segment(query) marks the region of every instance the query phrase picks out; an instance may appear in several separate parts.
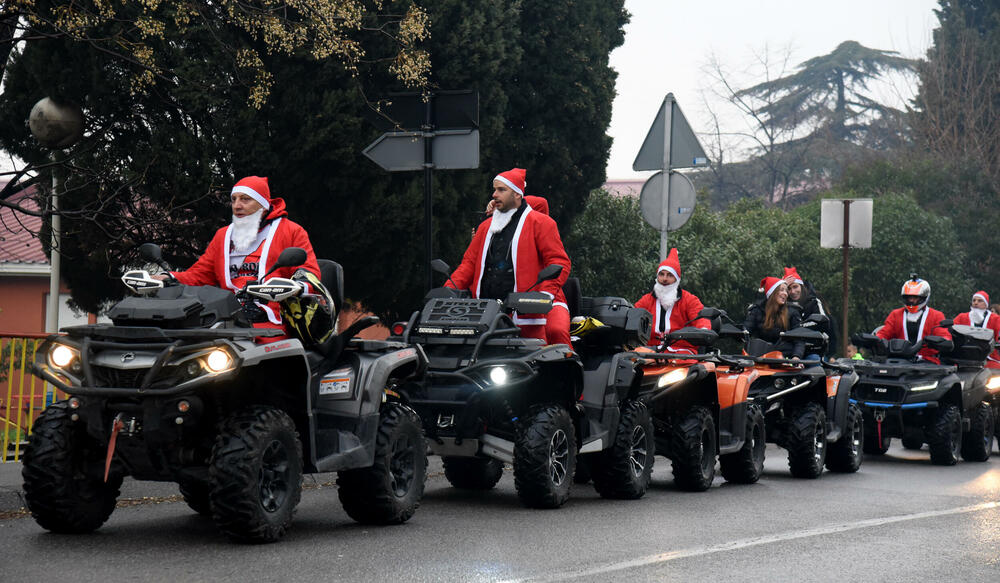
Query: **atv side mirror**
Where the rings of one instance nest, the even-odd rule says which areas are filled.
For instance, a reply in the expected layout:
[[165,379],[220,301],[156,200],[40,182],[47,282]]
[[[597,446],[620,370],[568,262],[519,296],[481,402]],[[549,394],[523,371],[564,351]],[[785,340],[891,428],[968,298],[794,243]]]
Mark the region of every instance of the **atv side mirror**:
[[435,259],[430,262],[431,268],[433,272],[449,275],[451,270],[447,263],[440,259]]
[[146,261],[156,263],[162,262],[162,256],[160,247],[154,243],[143,243],[139,248],[140,256]]
[[805,321],[817,324],[825,324],[829,323],[829,317],[825,315],[816,313],[818,314],[812,314],[807,317]]
[[564,267],[560,265],[555,264],[544,267],[539,273],[535,285],[537,285],[541,282],[557,278],[561,273]]
[[305,263],[307,259],[307,254],[305,250],[299,247],[287,247],[279,255],[277,260],[270,270],[265,275],[265,277],[281,267],[290,267],[299,266]]
[[726,315],[725,311],[717,308],[711,307],[705,307],[699,311],[697,315],[697,319],[714,319]]
[[949,328],[949,327],[953,326],[954,322],[953,319],[943,319],[945,320],[941,320],[938,324],[939,327]]

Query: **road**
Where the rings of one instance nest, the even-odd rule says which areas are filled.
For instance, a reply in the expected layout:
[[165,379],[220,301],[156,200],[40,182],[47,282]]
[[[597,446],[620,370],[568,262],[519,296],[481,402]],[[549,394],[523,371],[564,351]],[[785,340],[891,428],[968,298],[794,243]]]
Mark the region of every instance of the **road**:
[[895,444],[885,458],[867,456],[859,474],[825,474],[816,481],[789,477],[783,450],[769,445],[764,477],[757,485],[728,485],[719,478],[707,493],[685,493],[674,488],[668,460],[658,457],[650,491],[639,501],[604,501],[588,486],[577,486],[569,503],[560,510],[528,510],[518,503],[509,470],[495,491],[465,494],[449,487],[435,458],[423,504],[411,522],[395,527],[373,528],[355,524],[342,512],[333,484],[314,484],[305,492],[292,529],[280,543],[261,546],[232,544],[216,533],[211,522],[196,515],[177,499],[121,506],[98,533],[86,536],[49,535],[26,516],[0,520],[0,571],[3,581],[229,581],[486,582],[509,581],[740,581],[787,581],[916,580],[993,581],[1000,579],[1000,455],[985,463],[960,462],[955,468],[930,466],[927,451],[905,451]]

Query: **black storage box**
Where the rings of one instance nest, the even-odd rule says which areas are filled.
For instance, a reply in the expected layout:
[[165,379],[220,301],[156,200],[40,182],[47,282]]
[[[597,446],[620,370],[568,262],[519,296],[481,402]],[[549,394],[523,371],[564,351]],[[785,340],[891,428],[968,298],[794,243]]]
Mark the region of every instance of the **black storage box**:
[[153,297],[128,297],[119,302],[108,312],[108,316],[116,326],[148,326],[177,329],[186,328],[207,327],[238,312],[241,306],[232,292],[211,286],[171,286],[162,289]]
[[580,297],[580,315],[595,318],[610,329],[595,331],[588,336],[596,336],[590,340],[595,340],[599,337],[601,343],[616,346],[638,347],[646,345],[651,334],[652,322],[652,317],[649,312],[641,308],[635,308],[629,301],[619,297]]
[[952,351],[942,356],[945,361],[957,364],[982,364],[993,349],[993,330],[961,325],[956,325],[951,328],[954,346]]

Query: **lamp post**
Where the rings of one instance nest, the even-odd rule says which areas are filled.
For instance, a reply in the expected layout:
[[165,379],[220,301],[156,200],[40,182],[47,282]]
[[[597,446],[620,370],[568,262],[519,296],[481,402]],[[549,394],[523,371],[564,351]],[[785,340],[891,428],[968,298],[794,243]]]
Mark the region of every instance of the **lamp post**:
[[83,136],[84,117],[80,107],[70,102],[46,97],[36,103],[29,114],[29,128],[36,139],[42,145],[53,150],[52,158],[53,162],[52,179],[50,228],[51,232],[50,273],[49,295],[46,310],[45,329],[47,333],[58,332],[58,313],[60,286],[61,255],[60,251],[61,223],[58,196],[59,187],[55,164],[58,160],[56,152],[69,148]]

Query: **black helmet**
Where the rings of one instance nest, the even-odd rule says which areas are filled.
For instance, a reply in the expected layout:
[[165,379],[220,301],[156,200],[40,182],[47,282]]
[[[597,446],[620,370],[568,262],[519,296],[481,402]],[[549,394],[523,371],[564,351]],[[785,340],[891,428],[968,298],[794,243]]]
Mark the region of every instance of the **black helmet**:
[[337,324],[334,302],[329,292],[315,275],[304,269],[300,269],[293,275],[292,280],[308,283],[314,293],[303,293],[296,297],[289,298],[281,302],[281,314],[288,327],[289,331],[306,346],[321,344],[336,332]]

